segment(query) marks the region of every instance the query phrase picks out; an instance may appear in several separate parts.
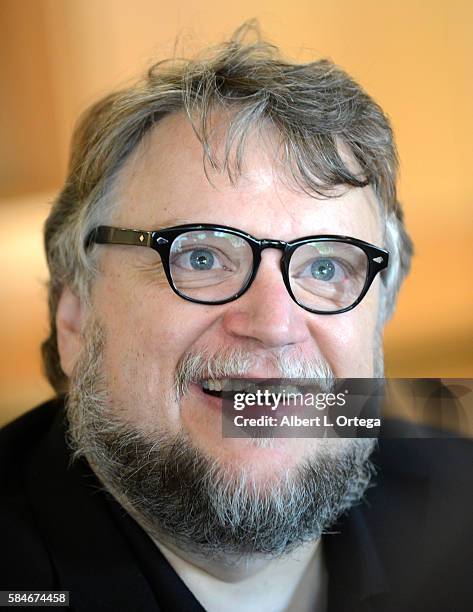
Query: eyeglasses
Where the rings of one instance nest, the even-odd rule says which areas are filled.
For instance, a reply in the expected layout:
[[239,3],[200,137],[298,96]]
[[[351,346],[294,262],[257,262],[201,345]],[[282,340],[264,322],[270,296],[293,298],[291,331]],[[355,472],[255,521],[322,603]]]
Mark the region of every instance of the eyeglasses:
[[270,239],[259,240],[244,232],[230,227],[208,224],[189,224],[152,231],[145,231],[102,226],[95,228],[86,238],[86,249],[93,244],[112,244],[150,247],[159,254],[168,281],[173,291],[182,298],[195,303],[220,305],[236,300],[249,289],[258,271],[263,250],[269,248],[279,249],[283,252],[280,265],[284,283],[292,299],[305,310],[318,314],[335,314],[345,312],[355,307],[363,299],[377,274],[388,266],[389,252],[352,237],[332,235],[309,236],[288,242]]

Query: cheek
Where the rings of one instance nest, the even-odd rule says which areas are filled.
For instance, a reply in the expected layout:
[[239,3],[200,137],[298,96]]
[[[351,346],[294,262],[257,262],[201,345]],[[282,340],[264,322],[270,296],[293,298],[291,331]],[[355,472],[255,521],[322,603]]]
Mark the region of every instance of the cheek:
[[376,320],[375,311],[369,303],[362,303],[351,311],[338,315],[321,317],[315,322],[312,333],[324,358],[328,361],[336,376],[340,378],[371,377],[373,373],[373,361]]
[[153,318],[146,307],[116,301],[114,307],[102,317],[106,335],[106,347],[104,357],[104,364],[108,390],[116,407],[124,412],[132,410],[136,415],[155,411],[156,400],[160,397],[159,390],[161,383],[168,378],[171,358],[169,351],[170,340],[163,338],[157,327],[153,325]]
[[183,349],[182,345],[185,341],[184,334],[176,334],[176,326],[171,324],[171,316],[180,317],[177,309],[166,308],[163,299],[159,303],[146,287],[141,293],[134,288],[127,287],[117,276],[111,276],[103,281],[94,294],[94,306],[97,316],[105,331],[104,371],[108,390],[116,407],[122,411],[153,411],[157,400],[161,395],[162,385],[171,379],[175,365]]
[[212,313],[204,306],[196,317],[196,305],[184,301],[165,290],[160,291],[154,286],[130,287],[128,281],[120,277],[120,273],[104,277],[93,296],[95,310],[105,332],[106,346],[104,353],[104,371],[108,390],[116,409],[136,422],[145,423],[155,419],[157,412],[168,420],[176,420],[178,415],[172,400],[172,391],[176,366],[183,354],[193,347],[212,322],[208,319]]

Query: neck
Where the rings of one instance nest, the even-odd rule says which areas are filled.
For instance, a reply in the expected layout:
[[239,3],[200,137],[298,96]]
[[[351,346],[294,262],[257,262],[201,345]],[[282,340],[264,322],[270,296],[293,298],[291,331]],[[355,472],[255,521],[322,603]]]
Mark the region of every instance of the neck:
[[190,590],[208,612],[212,612],[224,609],[228,612],[251,612],[263,609],[283,612],[296,609],[301,612],[317,609],[324,610],[326,606],[327,574],[323,562],[321,541],[317,540],[300,547],[288,555],[270,559],[259,556],[248,556],[237,558],[218,559],[204,558],[194,553],[185,553],[166,543],[155,541],[164,556]]
[[208,612],[219,612],[224,609],[228,612],[259,612],[262,608],[276,612],[285,612],[296,609],[300,612],[307,612],[316,609],[322,612],[326,609],[326,604],[328,577],[323,558],[323,553],[320,539],[303,545],[289,554],[274,558],[270,558],[259,555],[204,555],[183,550],[174,543],[160,536],[157,538],[154,531],[129,503],[127,499],[109,486],[109,491],[150,536],[181,579]]
[[320,539],[306,544],[288,554],[277,557],[270,557],[260,554],[236,555],[221,555],[217,554],[213,556],[208,554],[203,555],[193,551],[184,551],[175,544],[167,539],[161,538],[157,539],[153,538],[154,541],[166,557],[174,563],[184,563],[195,567],[216,579],[225,582],[232,583],[246,580],[250,577],[265,571],[269,568],[283,568],[296,567],[300,569],[309,563],[320,547]]

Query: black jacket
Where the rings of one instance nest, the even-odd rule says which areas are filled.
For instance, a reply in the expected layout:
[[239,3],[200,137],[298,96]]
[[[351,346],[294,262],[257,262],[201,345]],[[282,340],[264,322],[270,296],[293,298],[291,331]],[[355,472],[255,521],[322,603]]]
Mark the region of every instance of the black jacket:
[[[87,464],[81,460],[71,463],[64,437],[64,413],[62,400],[54,400],[24,415],[0,431],[0,590],[70,590],[70,609],[79,612],[111,611],[116,612],[199,611],[203,609],[145,533],[101,487]],[[472,485],[473,447],[471,441],[459,439],[381,439],[374,458],[378,474],[362,505],[354,508],[324,538],[324,550],[329,576],[329,612],[404,612],[429,611],[471,612],[473,605],[473,489]]]

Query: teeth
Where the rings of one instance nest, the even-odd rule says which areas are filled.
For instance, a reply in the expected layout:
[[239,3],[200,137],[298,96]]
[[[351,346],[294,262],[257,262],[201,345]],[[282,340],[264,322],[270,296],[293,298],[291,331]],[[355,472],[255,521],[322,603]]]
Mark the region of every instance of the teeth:
[[200,381],[203,389],[217,392],[244,391],[248,393],[255,393],[258,389],[263,390],[268,390],[269,393],[280,393],[284,391],[287,393],[300,393],[304,391],[300,387],[292,385],[262,385],[257,382],[246,381],[243,379],[233,379],[224,378],[216,380],[214,379],[207,379]]
[[[207,390],[220,392],[221,391],[232,391],[249,390],[250,383],[246,383],[237,379],[221,379],[217,380],[211,379],[206,379],[201,381],[202,388]],[[255,385],[250,385],[253,387]]]

